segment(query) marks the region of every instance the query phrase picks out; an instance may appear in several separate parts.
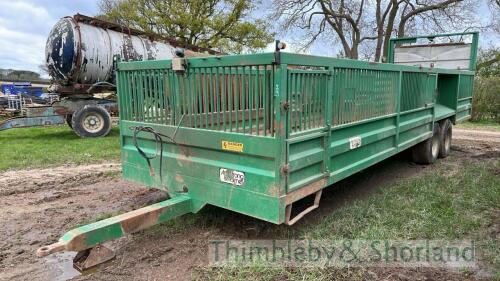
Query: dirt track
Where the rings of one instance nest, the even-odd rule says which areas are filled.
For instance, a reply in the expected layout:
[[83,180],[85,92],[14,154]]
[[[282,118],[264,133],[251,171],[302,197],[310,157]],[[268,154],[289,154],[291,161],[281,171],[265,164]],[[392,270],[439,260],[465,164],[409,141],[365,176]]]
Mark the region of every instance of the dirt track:
[[[404,154],[391,158],[353,177],[324,192],[320,209],[307,220],[302,221],[290,229],[285,226],[277,226],[241,215],[213,207],[207,207],[198,214],[186,216],[187,227],[178,226],[173,231],[161,226],[120,239],[109,246],[117,253],[116,259],[85,276],[79,276],[71,267],[71,259],[74,253],[55,254],[41,259],[35,257],[34,252],[40,246],[54,242],[66,231],[82,223],[88,222],[103,214],[114,214],[138,208],[167,198],[163,193],[117,179],[113,174],[120,168],[118,164],[95,165],[75,167],[70,166],[43,170],[15,171],[0,174],[0,220],[2,224],[0,231],[0,280],[66,280],[72,277],[84,280],[177,280],[190,279],[194,268],[206,263],[206,248],[208,240],[225,238],[238,239],[279,238],[285,233],[289,234],[314,222],[355,198],[366,195],[390,183],[425,173],[425,166],[414,165],[406,159]],[[466,160],[478,155],[500,152],[500,146],[497,140],[491,141],[490,136],[482,140],[477,139],[477,134],[463,134],[454,130],[455,140],[451,157]],[[402,276],[425,279],[468,279],[468,277],[441,270],[429,272],[409,269],[394,274],[391,270],[376,272],[381,279],[400,280]],[[212,221],[207,218],[209,213],[216,213],[219,219]]]
[[481,130],[470,130],[453,128],[453,138],[457,140],[470,140],[488,142],[500,143],[500,132],[487,131]]

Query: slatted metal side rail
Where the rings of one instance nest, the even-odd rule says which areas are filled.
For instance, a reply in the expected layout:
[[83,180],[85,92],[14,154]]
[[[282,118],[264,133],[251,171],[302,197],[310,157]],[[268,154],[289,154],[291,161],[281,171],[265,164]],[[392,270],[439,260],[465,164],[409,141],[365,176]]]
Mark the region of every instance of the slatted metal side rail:
[[433,98],[433,89],[429,88],[429,79],[435,79],[435,77],[431,77],[428,73],[406,72],[402,72],[401,107],[401,112],[409,111],[415,109],[424,107],[427,104],[432,102]]
[[247,66],[195,67],[188,68],[184,74],[179,74],[169,69],[128,70],[119,72],[120,87],[121,109],[121,118],[128,120],[195,128],[267,136],[274,136],[274,110],[272,88],[274,81],[274,67],[265,65]]
[[341,68],[335,68],[333,85],[334,89],[332,92],[333,108],[332,125],[337,126],[386,115],[391,114],[396,112],[396,101],[398,90],[399,72],[363,69]]
[[324,70],[288,70],[288,87],[290,118],[290,127],[291,133],[294,133],[306,130],[323,127],[325,126],[325,107],[327,95],[327,80],[329,72]]

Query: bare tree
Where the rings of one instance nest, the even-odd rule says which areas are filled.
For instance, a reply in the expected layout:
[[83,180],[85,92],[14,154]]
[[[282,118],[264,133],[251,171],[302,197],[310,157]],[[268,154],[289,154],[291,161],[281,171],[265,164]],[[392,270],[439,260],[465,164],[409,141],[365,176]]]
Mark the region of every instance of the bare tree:
[[324,34],[334,32],[342,47],[342,51],[345,56],[354,59],[358,59],[360,55],[360,44],[374,45],[373,57],[375,61],[382,61],[387,52],[391,36],[403,37],[409,32],[422,31],[433,31],[442,32],[467,27],[472,24],[469,20],[471,14],[476,5],[472,0],[362,0],[355,1],[342,0],[274,0],[274,17],[282,21],[285,30],[296,28],[309,31],[309,39],[304,46],[309,46]]

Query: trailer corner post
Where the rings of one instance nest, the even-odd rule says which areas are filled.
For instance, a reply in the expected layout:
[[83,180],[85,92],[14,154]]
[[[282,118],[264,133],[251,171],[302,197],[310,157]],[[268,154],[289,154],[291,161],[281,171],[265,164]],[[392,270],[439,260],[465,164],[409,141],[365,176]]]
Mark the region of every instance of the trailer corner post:
[[190,197],[186,195],[182,195],[126,213],[106,219],[76,228],[67,232],[56,243],[39,248],[37,251],[37,257],[43,257],[56,252],[65,251],[75,251],[80,252],[96,246],[103,242],[115,239],[120,237],[161,223],[182,215],[192,212],[192,201]]

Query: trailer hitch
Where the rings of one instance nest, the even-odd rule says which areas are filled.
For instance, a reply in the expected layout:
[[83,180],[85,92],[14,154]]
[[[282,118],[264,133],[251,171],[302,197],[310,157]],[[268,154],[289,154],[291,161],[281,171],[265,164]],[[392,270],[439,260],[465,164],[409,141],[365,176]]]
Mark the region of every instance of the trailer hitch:
[[83,270],[114,258],[114,254],[108,249],[104,247],[101,243],[118,238],[127,234],[135,232],[155,225],[185,214],[192,212],[192,202],[190,197],[186,195],[180,195],[164,201],[113,217],[79,227],[69,231],[60,238],[58,242],[45,246],[39,248],[36,253],[38,257],[43,257],[56,252],[65,251],[74,251],[79,252],[75,258],[74,263],[75,268]]

